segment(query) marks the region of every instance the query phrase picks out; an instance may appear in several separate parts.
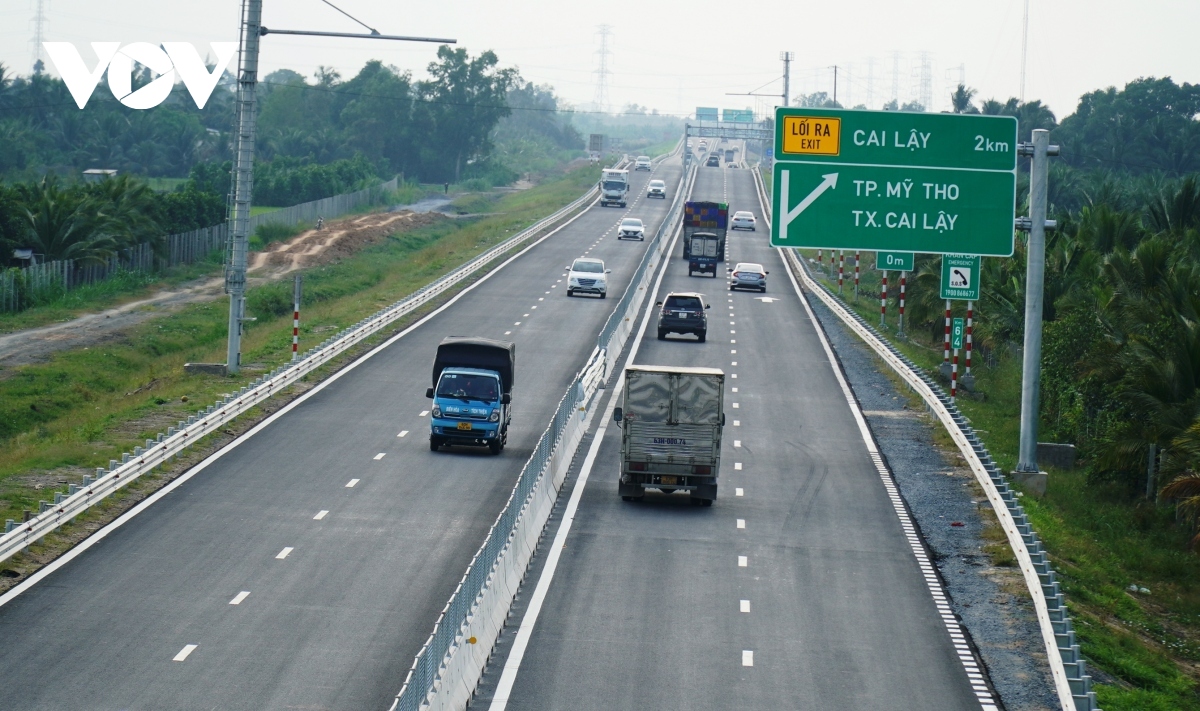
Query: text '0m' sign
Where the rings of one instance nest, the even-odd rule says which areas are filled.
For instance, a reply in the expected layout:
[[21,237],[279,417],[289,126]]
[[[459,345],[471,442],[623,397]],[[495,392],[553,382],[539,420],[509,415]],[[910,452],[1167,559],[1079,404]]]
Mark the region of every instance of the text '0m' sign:
[[1016,179],[1017,123],[1013,117],[819,109],[781,108],[777,109],[773,198],[776,219],[772,225],[772,246],[930,253],[963,253],[1009,257],[1012,253]]

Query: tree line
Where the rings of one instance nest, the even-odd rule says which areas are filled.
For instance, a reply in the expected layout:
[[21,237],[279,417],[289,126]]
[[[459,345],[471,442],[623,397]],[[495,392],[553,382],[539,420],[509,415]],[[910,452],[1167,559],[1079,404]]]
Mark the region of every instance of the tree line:
[[[1179,511],[1194,523],[1200,515],[1200,172],[1200,86],[1150,78],[1084,95],[1075,113],[1058,122],[1046,108],[1015,101],[973,103],[974,92],[961,85],[952,97],[958,112],[1034,114],[1033,128],[1050,128],[1051,142],[1061,145],[1061,156],[1052,160],[1049,176],[1049,209],[1059,228],[1047,233],[1040,439],[1076,444],[1094,481],[1116,482],[1132,500],[1148,495],[1176,500]],[[1012,259],[984,258],[975,334],[984,358],[1018,357],[1024,329],[1026,237],[1019,233]],[[910,321],[936,342],[941,340],[944,306],[938,298],[940,257],[919,257],[909,303]],[[1023,172],[1019,180],[1018,214],[1027,214],[1028,180]],[[1026,138],[1031,126],[1022,124],[1021,131]]]

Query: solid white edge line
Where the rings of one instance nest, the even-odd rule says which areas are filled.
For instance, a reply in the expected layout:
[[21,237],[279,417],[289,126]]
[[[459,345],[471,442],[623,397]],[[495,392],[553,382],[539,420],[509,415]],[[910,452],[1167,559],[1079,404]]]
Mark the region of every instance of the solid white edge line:
[[442,305],[383,343],[343,367],[228,444],[223,447],[116,519],[93,534],[35,573],[28,579],[0,596],[1,608],[116,530],[226,454],[323,389],[446,310],[464,296],[534,248],[584,215],[589,213],[596,204],[598,197],[577,214],[542,237],[536,240],[461,290]]
[[[618,372],[618,382],[611,390],[607,404],[563,514],[563,518],[547,557],[545,565],[535,588],[500,677],[489,711],[504,711],[506,707],[532,634],[551,584],[584,490],[618,398],[623,390],[624,380]],[[671,259],[670,255],[678,238],[680,230],[676,230],[669,244],[665,250],[653,291],[647,296],[645,313],[625,363],[633,363],[653,312],[651,305],[659,290]]]

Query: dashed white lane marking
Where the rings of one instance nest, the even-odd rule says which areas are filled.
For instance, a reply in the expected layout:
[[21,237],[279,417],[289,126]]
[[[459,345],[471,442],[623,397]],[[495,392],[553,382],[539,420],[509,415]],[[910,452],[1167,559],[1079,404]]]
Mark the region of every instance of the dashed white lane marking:
[[748,556],[738,556],[738,567],[748,567]]
[[731,329],[730,333],[732,334],[736,334],[736,331]]
[[[545,294],[550,294],[550,291],[546,291]],[[544,300],[541,298],[539,298],[539,301]]]
[[734,447],[736,448],[740,448],[741,446],[741,441],[739,440],[735,440],[734,443]]
[[750,613],[750,600],[744,600],[740,600],[740,612],[745,613]]
[[229,605],[240,605],[249,595],[251,591],[240,591],[229,603]]
[[740,426],[740,420],[736,420],[736,418],[733,422],[733,426]]
[[519,321],[514,323],[514,326],[518,326],[522,324]]
[[379,460],[383,459],[386,455],[386,453],[378,453],[374,458],[374,460]]
[[188,657],[198,646],[197,644],[189,644],[184,646],[180,652],[173,658],[173,661],[180,662],[185,661]]
[[732,344],[736,344],[736,339],[731,339],[730,343]]
[[[553,288],[557,288],[557,284],[553,285],[551,287],[553,290]],[[547,293],[549,293],[548,291]]]
[[[523,318],[527,318],[531,315],[528,313],[527,313],[523,315]],[[536,308],[535,306],[534,308]]]
[[742,655],[742,666],[747,667],[754,667],[754,652],[750,650],[743,650]]
[[409,432],[408,430],[404,430],[404,431],[399,432],[397,436],[398,437],[402,438],[406,436]]
[[736,487],[738,488],[735,488],[735,496],[739,497],[744,496],[744,489],[740,487]]
[[735,409],[739,409],[740,406],[739,403],[732,403],[732,407]]
[[735,325],[735,323],[736,322],[732,321],[731,320],[730,325]]
[[742,470],[742,463],[740,462],[735,462],[734,469],[737,470]]
[[[733,379],[735,379],[738,377],[736,373],[732,373],[730,377]],[[736,363],[733,364],[736,366]]]
[[737,519],[736,524],[736,529],[746,529],[746,524],[745,519]]
[[533,305],[532,307],[531,305],[531,310],[534,310],[538,308],[538,306],[537,305]]
[[288,556],[294,549],[293,547],[286,547],[281,550],[281,552],[274,557],[281,560],[287,558]]
[[424,417],[428,415],[430,411],[424,410],[419,413],[419,417]]
[[738,392],[738,388],[737,387],[733,387],[732,390],[733,393],[737,393]]
[[328,510],[321,510],[314,516],[314,520],[321,520],[327,516],[329,512]]
[[361,479],[354,478],[356,479],[351,479],[345,486],[345,488],[351,488],[355,487],[360,480]]
[[511,335],[512,331],[507,331],[506,330],[505,335]]
[[732,354],[736,354],[737,352],[737,350],[735,349],[731,349],[730,353]]
[[738,362],[736,361],[731,361],[731,365],[732,367],[736,367],[738,364]]

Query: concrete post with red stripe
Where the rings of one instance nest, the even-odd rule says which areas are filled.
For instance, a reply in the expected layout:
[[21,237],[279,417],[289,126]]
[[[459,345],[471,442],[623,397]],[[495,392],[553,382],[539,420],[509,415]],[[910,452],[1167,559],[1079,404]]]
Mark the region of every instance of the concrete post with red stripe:
[[838,292],[840,296],[842,294],[844,278],[844,267],[845,257],[844,250],[839,250],[838,282]]
[[298,350],[299,318],[302,288],[302,275],[298,273],[294,277],[294,307],[293,328],[292,351],[292,362],[299,359]]
[[957,392],[958,374],[958,361],[959,353],[958,349],[954,349],[953,356],[953,360],[951,368],[951,399],[952,403],[955,401]]
[[823,275],[824,271],[823,254],[823,250],[819,249],[818,252],[818,263],[819,269]]
[[965,377],[971,377],[972,343],[973,313],[973,302],[968,301],[967,308],[967,315],[965,335]]
[[855,253],[855,266],[854,281],[855,287],[854,296],[856,302],[859,296],[860,272],[860,252],[856,250]]
[[881,316],[880,325],[881,327],[885,326],[886,316],[887,289],[888,283],[887,270],[882,272],[881,289]]
[[902,271],[900,277],[900,286],[898,310],[898,323],[897,336],[903,336],[903,321],[905,308],[906,286],[906,272]]
[[951,321],[951,311],[952,303],[948,298],[945,302],[945,319],[944,342],[944,356],[943,365],[949,364],[950,360]]

